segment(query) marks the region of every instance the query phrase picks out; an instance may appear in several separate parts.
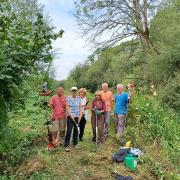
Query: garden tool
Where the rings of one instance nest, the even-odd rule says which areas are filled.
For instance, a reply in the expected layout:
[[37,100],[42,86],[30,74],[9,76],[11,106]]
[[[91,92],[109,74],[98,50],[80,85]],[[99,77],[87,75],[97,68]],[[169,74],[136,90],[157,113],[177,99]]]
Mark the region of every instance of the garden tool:
[[98,146],[98,125],[97,122],[98,124],[97,120],[98,116],[97,118],[98,114],[95,113],[95,117],[96,125],[96,149]]
[[55,143],[54,145],[53,140],[52,131],[51,131],[49,126],[52,125],[52,120],[49,120],[48,115],[48,108],[47,110],[48,104],[46,98],[46,96],[48,96],[53,92],[49,90],[48,92],[47,87],[47,82],[44,82],[43,86],[42,84],[41,86],[41,90],[39,94],[40,96],[44,96],[44,103],[43,103],[45,110],[45,116],[46,122],[43,124],[46,125],[48,134],[48,140],[49,142],[47,146],[47,150],[51,150],[51,149],[55,148]]
[[78,123],[74,120],[73,121],[73,122],[77,129],[78,133],[79,136],[80,132],[80,131]]

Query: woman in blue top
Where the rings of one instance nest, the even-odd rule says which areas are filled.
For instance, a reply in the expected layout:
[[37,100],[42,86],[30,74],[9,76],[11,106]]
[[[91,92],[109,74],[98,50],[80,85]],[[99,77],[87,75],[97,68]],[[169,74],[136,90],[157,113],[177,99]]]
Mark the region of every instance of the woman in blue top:
[[77,87],[72,87],[71,90],[72,95],[67,97],[66,99],[67,101],[66,107],[67,109],[67,128],[66,133],[65,140],[64,144],[65,148],[66,151],[70,151],[69,146],[71,135],[71,133],[74,126],[73,135],[73,144],[75,148],[79,148],[78,143],[78,134],[77,123],[78,125],[82,117],[82,113],[81,100],[79,96],[77,96]]
[[118,84],[117,87],[117,92],[119,93],[115,94],[114,98],[115,102],[115,115],[116,131],[117,135],[123,134],[122,133],[125,127],[126,117],[127,113],[128,99],[128,94],[124,92],[123,91],[123,86],[122,84]]

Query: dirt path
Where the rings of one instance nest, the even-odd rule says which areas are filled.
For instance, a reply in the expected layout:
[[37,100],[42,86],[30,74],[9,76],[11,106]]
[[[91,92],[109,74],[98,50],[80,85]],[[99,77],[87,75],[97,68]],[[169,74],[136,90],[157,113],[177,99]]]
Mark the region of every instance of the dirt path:
[[[37,147],[33,154],[21,164],[16,173],[22,177],[30,177],[33,179],[39,178],[41,179],[49,177],[51,179],[63,179],[67,180],[72,179],[72,180],[85,179],[93,180],[104,179],[115,179],[111,175],[112,172],[117,171],[119,174],[133,177],[133,179],[141,179],[140,176],[142,175],[140,171],[140,167],[134,172],[130,172],[124,167],[123,163],[119,164],[113,163],[111,157],[112,157],[112,153],[117,151],[118,145],[114,143],[112,128],[110,132],[110,137],[106,140],[103,146],[97,149],[95,145],[91,141],[92,134],[91,133],[91,125],[89,120],[86,126],[84,140],[83,142],[80,142],[80,149],[74,149],[72,146],[70,152],[65,152],[64,147],[61,146],[51,151],[47,151],[45,147],[47,146],[45,141],[41,146]],[[44,137],[41,139],[44,140]]]

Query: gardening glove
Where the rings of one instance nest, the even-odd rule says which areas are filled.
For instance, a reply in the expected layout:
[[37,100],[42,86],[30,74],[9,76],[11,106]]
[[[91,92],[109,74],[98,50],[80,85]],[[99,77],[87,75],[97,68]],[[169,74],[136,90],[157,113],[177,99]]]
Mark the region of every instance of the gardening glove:
[[98,115],[102,113],[98,110],[95,110],[95,113]]
[[94,111],[98,110],[96,106],[94,107]]

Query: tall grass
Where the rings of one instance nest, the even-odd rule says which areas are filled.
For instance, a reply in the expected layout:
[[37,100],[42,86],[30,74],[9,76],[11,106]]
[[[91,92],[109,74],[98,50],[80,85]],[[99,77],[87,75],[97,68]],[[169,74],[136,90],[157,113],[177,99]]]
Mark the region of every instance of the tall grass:
[[137,127],[138,126],[140,133],[143,139],[143,142],[147,143],[156,141],[161,143],[162,144],[164,149],[168,151],[169,157],[172,161],[175,166],[179,163],[178,161],[180,145],[180,134],[179,115],[169,108],[168,109],[163,107],[162,106],[155,97],[150,96],[146,95],[138,94],[138,95],[134,97],[133,102],[131,105],[129,114],[131,119],[135,122]]

